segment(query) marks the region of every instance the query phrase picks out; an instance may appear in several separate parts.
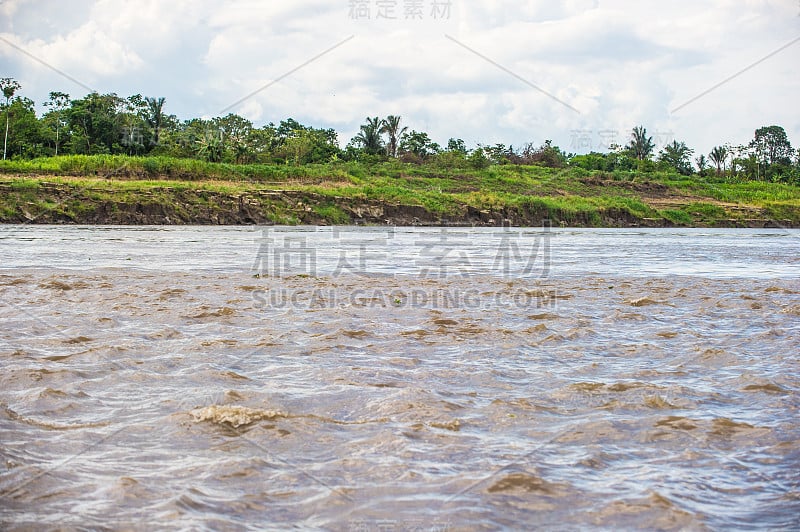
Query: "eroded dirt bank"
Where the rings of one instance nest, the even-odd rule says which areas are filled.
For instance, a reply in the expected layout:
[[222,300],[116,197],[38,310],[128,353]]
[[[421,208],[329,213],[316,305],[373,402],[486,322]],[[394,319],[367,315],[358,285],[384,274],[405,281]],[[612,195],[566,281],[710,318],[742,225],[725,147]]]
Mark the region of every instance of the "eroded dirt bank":
[[[39,181],[35,187],[23,188],[0,182],[0,223],[159,225],[171,225],[332,224],[422,226],[440,225],[459,226],[540,226],[545,219],[556,225],[580,227],[669,227],[676,224],[664,217],[640,217],[622,208],[601,208],[588,212],[574,212],[544,207],[513,206],[491,209],[480,209],[467,205],[458,205],[448,213],[435,212],[423,206],[326,195],[307,191],[285,190],[255,190],[235,193],[169,186],[130,190],[103,185],[87,187],[70,183]],[[747,218],[721,218],[693,224],[699,226],[722,227],[785,227],[793,225],[788,221],[776,221],[751,208]],[[653,206],[658,207],[666,198],[653,198]]]

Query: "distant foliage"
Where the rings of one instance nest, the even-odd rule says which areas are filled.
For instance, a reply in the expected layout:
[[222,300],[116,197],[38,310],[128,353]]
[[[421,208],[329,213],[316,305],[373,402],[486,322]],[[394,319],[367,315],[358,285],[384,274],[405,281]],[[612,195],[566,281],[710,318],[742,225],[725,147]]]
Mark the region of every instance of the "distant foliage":
[[431,140],[427,133],[419,132],[412,130],[411,132],[404,134],[400,142],[399,148],[400,154],[412,154],[423,161],[430,156],[438,153],[442,150],[439,145]]
[[674,141],[663,148],[659,154],[659,159],[662,169],[672,169],[683,175],[692,175],[693,169],[691,159],[693,152],[684,142]]
[[530,143],[526,144],[519,152],[514,152],[513,148],[509,148],[507,157],[510,162],[514,164],[527,165],[536,165],[554,168],[561,168],[567,166],[567,155],[561,151],[559,147],[552,145],[552,140],[546,140],[545,143],[537,147]]
[[[784,129],[776,124],[756,129],[751,142],[738,146],[724,144],[714,147],[709,154],[696,154],[685,142],[673,141],[656,152],[656,145],[644,126],[634,126],[626,146],[612,145],[606,153],[567,154],[549,140],[541,144],[527,143],[517,148],[503,144],[478,144],[471,150],[461,138],[450,138],[444,148],[430,138],[427,132],[410,129],[399,115],[369,117],[343,150],[340,145],[336,130],[310,127],[291,118],[257,127],[250,120],[235,114],[218,117],[181,120],[169,112],[169,102],[163,97],[135,95],[124,98],[114,93],[102,94],[94,92],[75,99],[62,92],[50,92],[43,116],[37,116],[33,101],[19,94],[23,87],[12,78],[0,78],[3,97],[0,106],[7,131],[3,138],[5,159],[28,159],[58,155],[106,155],[153,156],[242,165],[256,164],[297,166],[352,161],[374,165],[389,161],[397,161],[440,168],[485,168],[495,165],[511,165],[554,168],[570,167],[612,173],[617,177],[659,172],[729,181],[764,181],[800,184],[800,152],[792,146]],[[154,174],[161,170],[149,162],[146,172]]]

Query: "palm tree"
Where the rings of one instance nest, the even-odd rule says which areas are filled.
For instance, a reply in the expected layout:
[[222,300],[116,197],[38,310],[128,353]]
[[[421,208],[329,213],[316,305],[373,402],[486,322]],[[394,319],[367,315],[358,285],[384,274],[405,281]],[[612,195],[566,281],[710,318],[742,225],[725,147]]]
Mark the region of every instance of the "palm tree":
[[200,137],[195,140],[197,155],[208,162],[221,162],[224,152],[224,145],[222,139],[222,132],[218,130],[217,131],[206,129]]
[[9,104],[10,100],[14,95],[16,91],[20,89],[21,85],[15,80],[11,78],[2,78],[0,81],[0,87],[6,99],[6,124],[4,144],[3,160],[6,160],[7,146],[7,140],[9,129],[9,116],[10,108]]
[[634,157],[639,160],[648,160],[652,154],[655,147],[651,137],[647,137],[647,133],[645,128],[641,126],[637,126],[632,130],[631,141],[628,147]]
[[154,129],[154,144],[157,145],[159,141],[159,135],[163,120],[163,114],[162,110],[165,102],[165,97],[154,98],[150,97],[146,97],[145,99],[147,106],[148,114],[146,118],[147,123]]
[[371,154],[377,154],[381,152],[383,148],[383,142],[381,138],[381,133],[382,127],[381,120],[377,117],[372,118],[366,117],[367,123],[360,127],[360,132],[354,137],[354,141],[359,144],[366,153]]
[[704,176],[705,169],[708,167],[708,161],[703,153],[700,156],[695,159],[699,172],[700,176]]
[[387,147],[387,154],[393,157],[397,157],[397,152],[399,140],[408,129],[407,127],[400,127],[401,116],[389,115],[386,119],[382,121],[381,133],[387,133],[389,137],[389,141]]
[[709,155],[709,157],[716,166],[718,176],[724,169],[725,163],[727,159],[728,155],[728,151],[726,147],[722,146],[718,146],[713,148]]

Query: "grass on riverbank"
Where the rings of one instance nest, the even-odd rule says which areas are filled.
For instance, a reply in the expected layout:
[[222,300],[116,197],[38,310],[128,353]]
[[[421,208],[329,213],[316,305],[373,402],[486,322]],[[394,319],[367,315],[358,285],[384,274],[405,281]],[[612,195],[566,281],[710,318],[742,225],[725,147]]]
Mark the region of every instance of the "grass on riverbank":
[[[322,221],[339,224],[349,221],[341,206],[343,202],[377,202],[394,205],[419,206],[441,217],[459,217],[466,208],[495,212],[512,209],[545,212],[566,224],[608,225],[610,213],[632,219],[660,219],[675,225],[718,225],[757,219],[774,220],[782,224],[800,225],[800,188],[785,184],[758,182],[731,182],[715,178],[686,177],[665,173],[592,172],[576,168],[557,169],[534,166],[492,166],[486,169],[408,164],[392,161],[374,164],[335,162],[323,165],[237,165],[161,157],[95,156],[65,156],[0,162],[0,217],[5,221],[18,220],[22,205],[30,212],[40,212],[59,198],[48,198],[41,184],[51,183],[74,190],[68,209],[79,211],[91,208],[80,203],[174,202],[178,196],[202,203],[203,192],[233,196],[272,191],[291,191],[329,200],[315,202],[312,208]],[[277,216],[278,221],[292,223],[302,220],[300,216]],[[65,212],[68,217],[79,218],[78,213]]]

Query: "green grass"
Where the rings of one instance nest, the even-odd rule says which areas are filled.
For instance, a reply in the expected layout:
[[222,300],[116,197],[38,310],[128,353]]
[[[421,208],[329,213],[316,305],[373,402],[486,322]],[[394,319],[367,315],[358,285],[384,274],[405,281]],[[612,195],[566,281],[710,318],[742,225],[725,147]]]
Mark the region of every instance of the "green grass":
[[336,225],[343,225],[349,223],[349,216],[338,206],[332,203],[328,203],[323,205],[319,205],[312,208],[314,212],[327,222]]
[[712,220],[721,218],[726,215],[725,209],[719,206],[708,203],[700,202],[689,204],[683,209],[697,219],[702,220]]
[[793,225],[798,225],[798,212],[800,212],[800,203],[795,201],[791,202],[771,202],[766,204],[765,209],[766,215],[772,220],[774,220],[783,224],[787,222]]
[[[731,182],[715,177],[682,176],[668,173],[596,172],[575,168],[556,169],[536,166],[501,165],[478,170],[468,167],[450,167],[440,164],[417,165],[391,161],[374,163],[344,162],[304,166],[255,164],[238,165],[162,157],[139,157],[97,155],[52,157],[29,160],[0,161],[0,214],[7,220],[24,206],[43,201],[49,193],[44,182],[76,190],[77,203],[55,206],[74,216],[91,209],[79,203],[155,201],[165,205],[178,199],[191,203],[191,209],[217,209],[215,195],[239,196],[264,191],[290,191],[322,198],[309,203],[316,216],[331,223],[346,223],[350,219],[343,207],[354,202],[372,202],[423,207],[441,218],[460,217],[468,207],[481,211],[542,214],[562,222],[586,225],[603,225],[604,220],[656,218],[678,225],[713,224],[721,220],[760,216],[800,224],[800,187],[784,184],[760,182]],[[266,214],[274,223],[298,223],[299,217],[293,206],[275,203]],[[659,196],[673,200],[667,209],[656,207]]]
[[667,209],[661,211],[661,215],[665,218],[671,222],[676,225],[685,226],[691,226],[694,220],[691,215],[683,210],[673,209]]
[[733,182],[728,182],[723,179],[693,177],[695,178],[684,178],[679,181],[670,181],[662,179],[662,181],[678,189],[705,196],[718,201],[736,203],[764,204],[766,202],[800,200],[800,187],[783,183],[774,183],[757,181]]
[[57,175],[66,176],[92,176],[108,178],[135,178],[140,179],[153,178],[174,179],[191,181],[216,179],[223,180],[260,182],[317,179],[323,178],[345,180],[349,178],[346,168],[333,165],[310,165],[300,166],[255,164],[239,165],[220,163],[211,163],[199,160],[164,157],[140,157],[116,155],[68,155],[64,156],[39,158],[30,160],[14,160],[0,161],[0,173],[9,174]]

